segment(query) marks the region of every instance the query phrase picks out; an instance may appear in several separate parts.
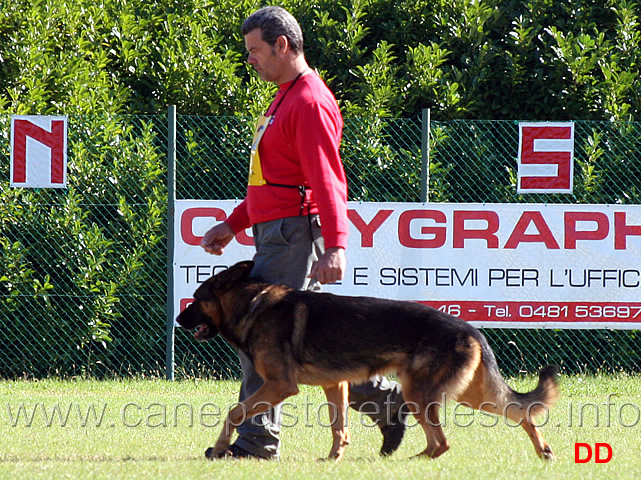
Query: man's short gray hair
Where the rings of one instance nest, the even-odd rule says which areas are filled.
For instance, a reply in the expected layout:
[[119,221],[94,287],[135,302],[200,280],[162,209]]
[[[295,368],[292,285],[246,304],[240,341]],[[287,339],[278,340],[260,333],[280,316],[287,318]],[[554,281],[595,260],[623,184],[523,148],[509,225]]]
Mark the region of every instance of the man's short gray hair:
[[256,29],[260,29],[262,33],[262,40],[272,46],[276,43],[276,39],[283,34],[288,39],[290,46],[295,53],[303,53],[303,35],[299,24],[295,18],[286,10],[280,7],[274,6],[269,6],[260,9],[251,14],[244,22],[241,29],[243,36]]

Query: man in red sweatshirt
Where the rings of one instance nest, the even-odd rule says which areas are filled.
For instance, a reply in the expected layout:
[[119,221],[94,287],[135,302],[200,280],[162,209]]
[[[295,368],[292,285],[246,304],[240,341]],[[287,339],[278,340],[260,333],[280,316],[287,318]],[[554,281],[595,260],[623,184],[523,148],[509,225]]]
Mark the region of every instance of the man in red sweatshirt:
[[[211,254],[220,255],[237,233],[251,226],[256,246],[252,275],[271,283],[284,284],[297,289],[317,290],[322,285],[342,280],[346,267],[345,251],[348,233],[346,178],[339,152],[343,125],[342,117],[334,96],[317,73],[310,69],[304,57],[302,32],[298,23],[292,15],[280,7],[265,7],[253,13],[244,23],[242,29],[248,54],[247,60],[254,68],[262,80],[275,83],[280,87],[267,112],[259,118],[251,149],[249,180],[245,199],[226,220],[210,229],[203,238],[202,247]],[[350,386],[350,407],[364,409],[380,428],[384,438],[381,454],[388,455],[399,447],[405,427],[399,414],[402,397],[399,384],[377,376],[365,385]],[[238,428],[239,436],[227,454],[232,457],[279,458],[280,414],[277,410],[253,417]],[[239,351],[243,376],[239,399],[247,398],[262,385],[262,379],[255,371],[250,359]]]

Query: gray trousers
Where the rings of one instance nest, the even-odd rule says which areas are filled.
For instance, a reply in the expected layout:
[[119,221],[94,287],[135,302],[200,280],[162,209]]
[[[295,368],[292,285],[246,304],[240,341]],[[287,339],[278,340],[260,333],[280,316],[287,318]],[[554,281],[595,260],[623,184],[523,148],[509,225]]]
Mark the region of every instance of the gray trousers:
[[[307,278],[313,262],[317,260],[324,250],[324,244],[317,215],[286,218],[258,224],[253,227],[253,233],[256,246],[252,275],[270,283],[284,284],[300,290],[320,290],[320,284],[314,279]],[[378,376],[361,385],[350,385],[350,406],[368,415],[378,426],[384,426],[391,422],[398,421],[394,416],[403,401],[400,385],[383,377]],[[281,420],[280,405],[272,410],[252,417],[238,427],[238,437],[235,443],[252,454],[267,458],[278,458],[280,443],[279,439]],[[243,352],[238,351],[243,375],[239,398],[241,402],[256,391],[263,384],[263,380],[254,369],[252,362]]]

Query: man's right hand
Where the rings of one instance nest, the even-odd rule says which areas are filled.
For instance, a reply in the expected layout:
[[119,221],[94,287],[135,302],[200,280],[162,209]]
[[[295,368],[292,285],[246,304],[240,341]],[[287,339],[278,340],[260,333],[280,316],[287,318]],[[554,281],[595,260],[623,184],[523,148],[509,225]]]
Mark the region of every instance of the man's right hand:
[[235,235],[228,223],[222,222],[206,232],[201,242],[201,247],[208,253],[215,255],[221,255],[224,253],[224,249],[231,241]]

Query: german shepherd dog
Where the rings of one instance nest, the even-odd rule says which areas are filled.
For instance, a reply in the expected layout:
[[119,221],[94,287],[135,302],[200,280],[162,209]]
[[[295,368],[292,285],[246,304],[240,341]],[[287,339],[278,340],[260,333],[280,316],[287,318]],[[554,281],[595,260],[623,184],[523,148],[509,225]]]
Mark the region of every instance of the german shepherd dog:
[[366,297],[354,297],[294,290],[288,287],[261,282],[249,276],[254,262],[245,260],[206,280],[194,293],[194,302],[177,317],[177,323],[185,329],[196,329],[195,338],[204,342],[219,333],[233,346],[248,354],[265,383],[254,393],[230,410],[215,446],[205,451],[208,458],[224,457],[235,427],[245,419],[264,411],[298,392],[298,384],[323,386],[329,404],[336,406],[332,427],[333,444],[328,458],[340,460],[350,439],[347,424],[348,384],[362,382],[375,375],[395,371],[401,384],[405,403],[423,429],[427,438],[427,448],[420,454],[435,459],[450,448],[439,421],[440,400],[450,398],[470,407],[506,417],[522,426],[529,436],[538,455],[544,459],[553,459],[553,453],[532,420],[553,404],[557,397],[557,367],[547,366],[540,371],[538,386],[529,393],[516,393],[504,381],[499,372],[495,357],[485,338],[478,330],[462,320],[421,304]]

